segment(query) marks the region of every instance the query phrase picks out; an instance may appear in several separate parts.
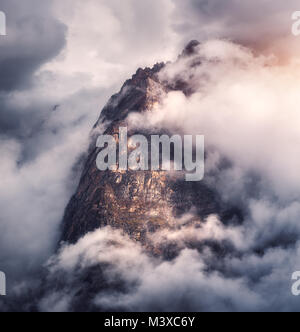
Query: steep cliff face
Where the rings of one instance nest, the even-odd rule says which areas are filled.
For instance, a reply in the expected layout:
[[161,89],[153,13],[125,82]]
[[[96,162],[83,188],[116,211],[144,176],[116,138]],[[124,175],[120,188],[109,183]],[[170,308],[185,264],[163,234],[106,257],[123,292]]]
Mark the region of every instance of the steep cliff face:
[[[101,227],[108,226],[124,230],[132,238],[147,245],[147,236],[159,229],[176,227],[176,220],[193,208],[200,217],[204,218],[212,213],[217,213],[219,209],[215,193],[206,186],[205,181],[196,183],[186,182],[182,179],[170,177],[165,171],[98,171],[96,164],[96,159],[99,149],[95,147],[98,130],[104,123],[108,124],[105,134],[113,135],[118,138],[119,127],[126,126],[126,120],[130,112],[145,112],[150,111],[155,103],[159,103],[163,95],[171,90],[180,90],[187,94],[191,93],[186,82],[178,81],[173,86],[169,86],[159,80],[158,74],[165,64],[157,64],[151,69],[139,69],[133,77],[125,83],[120,92],[112,97],[101,113],[100,117],[94,128],[92,140],[88,156],[77,191],[69,203],[64,216],[62,240],[70,243],[74,243],[87,233]],[[187,57],[191,55],[198,42],[191,42],[181,56]]]

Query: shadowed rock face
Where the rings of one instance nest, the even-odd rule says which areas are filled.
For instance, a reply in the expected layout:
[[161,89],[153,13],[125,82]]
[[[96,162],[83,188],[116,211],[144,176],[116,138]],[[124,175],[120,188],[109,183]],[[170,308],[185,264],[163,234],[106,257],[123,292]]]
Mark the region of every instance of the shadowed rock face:
[[[173,87],[168,86],[159,80],[157,74],[165,65],[157,64],[151,69],[139,69],[132,79],[126,82],[119,93],[113,96],[103,110],[99,119],[94,128],[89,153],[78,188],[67,207],[63,222],[63,233],[62,240],[70,243],[74,243],[87,233],[101,227],[108,226],[124,230],[133,239],[147,245],[147,236],[159,229],[176,227],[176,220],[192,209],[202,218],[220,211],[215,193],[206,186],[205,181],[196,183],[186,182],[182,179],[171,177],[165,172],[143,171],[108,171],[102,172],[97,169],[96,158],[100,150],[96,148],[97,130],[102,124],[109,123],[105,133],[118,137],[119,127],[126,126],[126,118],[130,112],[146,112],[152,109],[154,103],[159,102],[163,94],[171,90],[181,90],[188,95],[189,91],[185,82],[180,82]],[[190,56],[197,45],[196,42],[191,42],[181,56]],[[129,136],[136,133],[129,131]],[[155,132],[151,134],[164,134]],[[150,133],[140,133],[146,135]]]

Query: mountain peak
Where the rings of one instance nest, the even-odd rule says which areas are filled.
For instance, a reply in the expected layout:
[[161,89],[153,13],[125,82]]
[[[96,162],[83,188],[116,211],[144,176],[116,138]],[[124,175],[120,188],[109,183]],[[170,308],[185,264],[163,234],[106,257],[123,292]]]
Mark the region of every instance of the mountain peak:
[[[94,139],[89,149],[89,153],[79,185],[66,210],[63,223],[63,233],[62,240],[71,243],[75,243],[87,233],[106,226],[123,230],[133,239],[142,243],[148,247],[149,244],[147,240],[151,234],[157,230],[175,227],[175,218],[189,212],[192,207],[196,206],[198,215],[202,218],[217,212],[217,203],[214,196],[204,182],[192,183],[170,176],[162,171],[129,171],[125,172],[109,170],[105,171],[99,171],[96,166],[96,157],[100,150],[96,146]],[[154,104],[158,103],[163,95],[172,89],[161,82],[157,74],[164,68],[164,64],[157,64],[152,68],[138,69],[131,79],[127,80],[119,93],[113,96],[104,108],[96,125],[100,123],[109,123],[105,133],[118,138],[120,127],[127,127],[127,117],[132,112],[141,112],[150,111]],[[192,40],[185,49],[184,54],[192,54],[199,43]],[[187,86],[178,84],[176,88],[184,92]],[[149,135],[148,131],[137,134]],[[137,132],[129,132],[131,136]]]

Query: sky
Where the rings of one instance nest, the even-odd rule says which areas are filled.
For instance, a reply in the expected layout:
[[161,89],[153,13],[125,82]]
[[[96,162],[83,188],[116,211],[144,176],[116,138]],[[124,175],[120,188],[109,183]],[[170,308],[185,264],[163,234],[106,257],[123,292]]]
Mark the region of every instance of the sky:
[[[237,284],[245,293],[244,309],[257,307],[268,310],[268,304],[261,299],[275,285],[289,283],[278,274],[290,274],[295,267],[299,248],[297,240],[286,251],[281,243],[260,260],[255,254],[255,249],[267,246],[281,237],[289,239],[298,235],[297,220],[300,216],[298,201],[298,139],[297,92],[300,39],[291,34],[292,13],[300,8],[297,0],[226,0],[88,0],[84,1],[74,0],[1,0],[0,8],[7,16],[7,36],[0,36],[0,173],[0,270],[7,274],[9,287],[19,293],[33,279],[35,274],[54,252],[59,236],[59,228],[65,207],[77,185],[81,158],[87,150],[89,133],[106,102],[139,67],[151,66],[157,62],[175,61],[185,45],[194,38],[207,45],[199,51],[208,59],[212,56],[219,56],[225,65],[210,69],[209,63],[197,74],[210,73],[217,87],[207,84],[206,99],[202,99],[200,89],[192,100],[187,100],[180,94],[169,96],[160,112],[161,117],[171,108],[174,113],[167,123],[164,117],[147,119],[152,123],[159,121],[172,128],[174,120],[181,116],[188,130],[197,131],[193,121],[195,109],[207,107],[222,110],[221,122],[235,124],[230,132],[226,126],[219,126],[220,134],[211,138],[211,144],[218,147],[222,154],[234,161],[234,167],[220,177],[219,188],[223,188],[224,199],[235,200],[239,197],[247,197],[247,208],[249,212],[250,235],[245,262],[229,261],[227,267],[237,275],[249,274],[255,280],[249,270],[256,260],[261,282],[250,291],[248,280],[241,278]],[[207,286],[203,273],[206,256],[199,258],[193,253],[184,250],[175,265],[179,272],[187,257],[199,267],[194,277],[204,281],[201,285],[196,284],[200,291]],[[119,298],[121,306],[136,308],[154,282],[145,276],[135,298]],[[265,179],[259,185],[262,199],[248,197],[247,176],[253,170]],[[202,303],[193,298],[194,306],[222,309],[222,301],[218,299],[218,292],[213,288],[215,296]],[[220,113],[204,113],[201,118],[207,135],[214,129],[214,120]],[[182,75],[190,70],[178,61],[173,68],[169,66],[164,74],[171,82],[173,73],[179,70]],[[236,283],[215,274],[219,288],[229,287],[234,293]],[[140,248],[135,247],[141,265],[166,268],[140,254]],[[55,299],[47,297],[39,304],[43,310],[53,310],[58,305]],[[295,299],[284,293],[281,297],[282,303],[293,310]],[[249,104],[242,118],[238,112],[247,100],[257,99],[256,104]],[[105,306],[112,299],[99,296],[94,302]],[[235,143],[242,134],[244,138],[243,150]],[[236,59],[247,67],[246,72],[234,64]],[[232,87],[231,95],[224,96],[221,89]],[[66,300],[57,307],[68,310],[70,303]],[[241,240],[248,226],[242,230],[235,230]],[[280,145],[285,153],[270,153]],[[170,303],[171,289],[165,293],[166,303]],[[239,298],[233,298],[233,308],[239,308]],[[211,161],[212,168],[216,166],[218,156],[214,155]],[[187,115],[180,114],[178,105],[187,109]],[[234,106],[230,113],[224,106],[224,102]],[[290,262],[281,271],[278,267],[283,261]],[[209,43],[216,39],[227,39],[224,43]],[[253,110],[267,109],[261,114],[253,114]],[[183,291],[191,281],[181,282]],[[241,78],[240,90],[233,84]],[[264,281],[268,276],[272,281],[269,286]],[[266,274],[266,266],[275,273]],[[157,294],[161,293],[162,285],[158,285]],[[238,251],[247,250],[236,244]],[[180,273],[174,284],[180,283]],[[222,294],[225,304],[228,294]],[[267,231],[271,229],[275,230],[272,236]]]

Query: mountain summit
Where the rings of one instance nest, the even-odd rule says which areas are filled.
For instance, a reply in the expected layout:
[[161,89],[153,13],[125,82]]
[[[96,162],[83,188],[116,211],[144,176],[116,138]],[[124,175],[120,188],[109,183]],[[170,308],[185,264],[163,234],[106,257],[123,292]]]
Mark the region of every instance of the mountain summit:
[[[148,245],[147,237],[157,230],[177,227],[177,220],[192,209],[202,220],[211,214],[220,213],[220,205],[216,194],[204,181],[196,183],[189,183],[179,178],[169,177],[167,173],[162,171],[98,171],[96,164],[96,158],[99,150],[96,146],[97,135],[104,124],[108,124],[104,133],[118,137],[120,127],[127,126],[128,115],[132,112],[151,112],[153,105],[161,102],[164,95],[173,90],[179,90],[187,95],[192,94],[188,82],[179,79],[171,85],[161,80],[159,74],[166,65],[157,63],[153,68],[138,69],[136,73],[130,80],[126,81],[119,93],[112,97],[102,111],[100,117],[93,130],[90,148],[78,188],[67,207],[63,222],[63,233],[62,240],[69,243],[75,243],[87,233],[106,226],[122,230],[135,240]],[[195,50],[199,42],[191,41],[180,56],[188,58],[195,54]],[[164,133],[153,132],[152,134],[164,134]],[[145,136],[150,132],[143,132]],[[193,61],[191,65],[196,65]]]

